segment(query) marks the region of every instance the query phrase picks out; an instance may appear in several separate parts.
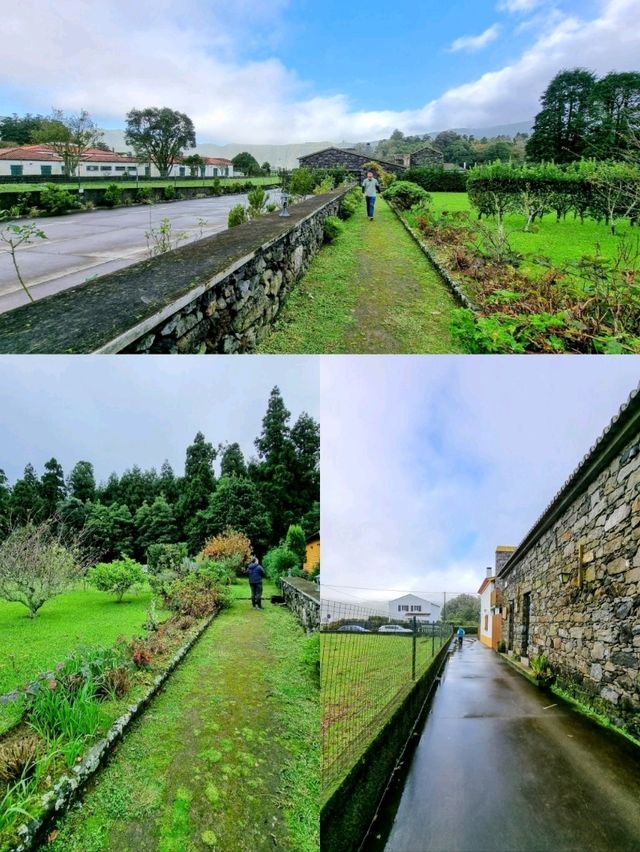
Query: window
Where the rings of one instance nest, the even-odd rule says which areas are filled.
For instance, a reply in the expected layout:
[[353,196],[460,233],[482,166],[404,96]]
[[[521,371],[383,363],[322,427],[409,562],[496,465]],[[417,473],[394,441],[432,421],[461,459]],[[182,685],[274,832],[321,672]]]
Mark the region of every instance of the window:
[[486,633],[488,630],[488,615],[485,615],[484,618],[484,629]]
[[11,165],[10,168],[10,172],[11,176],[22,176],[23,172],[23,166],[21,165]]
[[101,172],[110,172],[112,169],[112,167],[110,166],[101,166],[100,169]]
[[52,166],[48,165],[41,165],[40,170],[41,175],[51,175],[52,173]]
[[414,612],[420,612],[423,610],[422,609],[421,605],[411,605],[411,611]]
[[398,605],[398,611],[401,612],[409,612],[409,606],[407,605]]
[[99,169],[99,167],[94,165],[87,165],[86,168],[87,172],[93,171],[94,172],[98,171]]
[[215,167],[213,169],[213,176],[216,177],[218,176],[218,169],[219,168]]
[[145,175],[146,177],[150,177],[150,174],[151,170],[149,166],[145,166]]
[[125,167],[123,166],[115,166],[115,171],[123,172],[125,171]]
[[137,169],[137,167],[135,166],[127,166],[127,171],[134,171],[134,173]]
[[179,176],[184,177],[186,173],[186,170],[184,166],[180,166],[179,169]]

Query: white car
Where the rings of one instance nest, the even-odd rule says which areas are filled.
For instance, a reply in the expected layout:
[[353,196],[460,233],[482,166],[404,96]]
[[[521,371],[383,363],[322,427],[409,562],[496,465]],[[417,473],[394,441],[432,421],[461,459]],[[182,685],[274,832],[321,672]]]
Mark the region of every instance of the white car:
[[387,633],[395,633],[410,634],[414,632],[411,629],[403,627],[399,625],[391,624],[381,625],[378,632]]

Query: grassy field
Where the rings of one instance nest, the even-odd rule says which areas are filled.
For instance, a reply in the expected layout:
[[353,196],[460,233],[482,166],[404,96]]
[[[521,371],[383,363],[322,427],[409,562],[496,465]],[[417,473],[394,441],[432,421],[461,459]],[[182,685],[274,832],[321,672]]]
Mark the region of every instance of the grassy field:
[[[115,183],[123,189],[142,187],[161,187],[169,185],[174,185],[180,187],[194,187],[211,186],[216,179],[207,177],[203,179],[199,178],[191,179],[181,178],[141,180],[137,185],[135,178],[125,179],[84,180],[80,178],[80,184],[84,189],[99,188],[105,188]],[[280,183],[280,177],[228,178],[217,178],[221,186],[250,182],[254,185],[275,184]],[[46,183],[2,183],[0,177],[0,192],[15,192],[20,193],[41,190]],[[67,182],[55,182],[56,186],[72,190],[78,190],[78,179]]]
[[180,852],[203,849],[278,849],[300,852],[316,852],[319,848],[319,711],[318,686],[305,662],[309,640],[287,609],[270,605],[267,598],[276,589],[265,583],[265,611],[251,610],[247,582],[233,586],[234,605],[219,615],[160,694],[133,727],[87,793],[81,806],[71,811],[61,823],[51,852],[139,851]]
[[[605,223],[587,219],[582,223],[571,215],[557,223],[555,212],[537,221],[530,232],[522,231],[527,219],[521,214],[510,214],[505,217],[505,225],[512,247],[521,254],[547,257],[555,264],[560,265],[568,261],[576,261],[586,255],[595,255],[597,245],[602,255],[606,257],[614,257],[620,242],[620,236],[614,236],[609,228]],[[466,193],[432,193],[432,209],[438,213],[445,211],[453,212],[460,211],[470,212],[475,218],[475,212]],[[626,234],[640,238],[639,228],[631,228],[628,222],[618,226],[618,231],[621,236]],[[530,270],[538,275],[541,268],[537,266]],[[492,219],[482,220],[492,225]],[[528,266],[525,262],[522,270],[527,270]]]
[[[41,672],[50,670],[70,653],[82,646],[112,645],[119,635],[127,637],[143,633],[142,627],[152,595],[148,588],[126,594],[122,603],[117,604],[112,596],[91,588],[79,589],[61,595],[45,603],[35,619],[30,619],[24,606],[0,601],[0,695],[32,680]],[[0,706],[0,733],[14,723],[22,711],[18,701]]]
[[323,247],[300,282],[293,289],[272,330],[260,343],[257,351],[265,353],[440,353],[456,351],[449,330],[450,314],[455,305],[443,282],[383,200],[378,198],[375,221],[371,222],[366,217],[364,205],[345,224],[343,231],[333,243]]
[[[412,678],[412,636],[342,634],[322,632],[321,641],[322,771],[323,798],[329,796],[404,698],[409,692],[414,682]],[[446,637],[418,637],[416,644],[416,678],[425,672],[442,645],[450,639]]]

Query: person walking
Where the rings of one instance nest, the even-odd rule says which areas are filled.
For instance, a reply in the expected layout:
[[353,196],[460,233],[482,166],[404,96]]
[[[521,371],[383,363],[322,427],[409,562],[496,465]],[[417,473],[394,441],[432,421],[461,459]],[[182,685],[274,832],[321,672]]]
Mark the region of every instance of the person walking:
[[262,591],[263,587],[262,580],[266,577],[266,573],[255,555],[248,565],[246,569],[248,576],[251,592],[252,608],[263,609],[261,601],[262,599]]
[[457,637],[458,647],[460,647],[461,648],[463,643],[463,639],[465,635],[465,631],[462,626],[459,626],[458,630],[457,631]]
[[367,215],[370,221],[373,221],[375,204],[377,194],[381,191],[380,185],[372,170],[368,170],[366,178],[361,182],[362,190],[364,194],[367,208]]

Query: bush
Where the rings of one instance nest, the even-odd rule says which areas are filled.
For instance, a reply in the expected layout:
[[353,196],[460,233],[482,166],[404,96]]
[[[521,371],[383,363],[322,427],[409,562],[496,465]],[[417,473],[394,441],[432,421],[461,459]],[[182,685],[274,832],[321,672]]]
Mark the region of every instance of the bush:
[[371,161],[364,164],[362,168],[364,172],[372,171],[381,185],[384,190],[392,185],[391,184],[395,182],[396,178],[395,174],[386,171],[381,164],[376,161]]
[[78,689],[67,690],[61,682],[54,680],[37,690],[28,710],[28,722],[40,736],[48,740],[54,740],[61,736],[70,741],[81,737],[94,736],[100,727],[101,713],[96,699],[95,686],[89,681],[84,682]]
[[163,189],[163,196],[164,200],[169,201],[173,201],[176,197],[176,187],[172,184],[166,184]]
[[303,528],[299,525],[291,524],[288,529],[285,540],[285,546],[297,556],[300,568],[306,560],[306,537]]
[[227,594],[219,586],[211,585],[207,577],[195,573],[173,583],[171,588],[169,600],[169,607],[183,616],[191,616],[195,618],[203,618],[230,604]]
[[122,188],[117,184],[113,183],[108,185],[103,195],[102,200],[103,205],[111,208],[120,205],[122,202]]
[[265,556],[263,562],[264,567],[269,579],[276,582],[283,576],[287,576],[291,572],[300,570],[300,564],[297,555],[284,545],[271,549]]
[[344,228],[343,222],[336,216],[330,216],[324,221],[323,230],[324,243],[333,243],[340,235]]
[[18,739],[8,740],[0,744],[0,784],[9,785],[21,779],[25,779],[33,772],[37,761],[42,752],[42,741],[31,733]]
[[294,171],[290,179],[287,189],[290,194],[296,196],[303,196],[312,194],[317,182],[316,176],[312,170],[303,166]]
[[144,186],[140,186],[136,191],[135,200],[140,203],[144,203],[149,204],[153,203],[154,197],[153,191],[150,187]]
[[99,563],[88,572],[88,581],[98,589],[115,595],[117,602],[121,602],[126,591],[136,585],[144,583],[145,575],[141,565],[125,555],[121,560],[116,560],[110,563]]
[[188,555],[186,543],[169,544],[164,543],[150,545],[147,550],[147,554],[148,568],[150,573],[157,573],[165,571],[174,571],[179,572],[181,565]]
[[401,210],[407,210],[416,205],[426,206],[430,203],[431,198],[427,192],[415,183],[400,180],[393,183],[390,187],[385,190],[383,194],[385,198]]
[[247,208],[241,204],[237,204],[229,210],[228,219],[228,227],[231,228],[238,226],[248,221],[248,217]]
[[256,186],[247,195],[249,206],[248,215],[250,218],[259,216],[263,214],[267,199],[267,194],[262,186]]
[[200,553],[200,557],[206,557],[216,562],[222,562],[229,561],[238,576],[254,555],[251,542],[245,534],[228,528],[224,533],[217,535],[206,542]]
[[334,188],[334,183],[333,179],[331,175],[327,175],[315,186],[313,191],[315,195],[325,194],[332,191]]
[[338,217],[342,220],[348,219],[356,213],[362,202],[362,193],[357,189],[353,189],[342,198],[338,211]]
[[68,190],[53,184],[46,184],[41,191],[40,196],[40,206],[44,211],[53,215],[58,215],[66,213],[69,210],[77,208],[79,205],[77,198]]
[[409,181],[417,184],[429,192],[466,192],[467,188],[467,178],[469,173],[466,171],[446,171],[442,169],[437,169],[425,167],[417,167],[406,170],[401,177],[402,181]]

